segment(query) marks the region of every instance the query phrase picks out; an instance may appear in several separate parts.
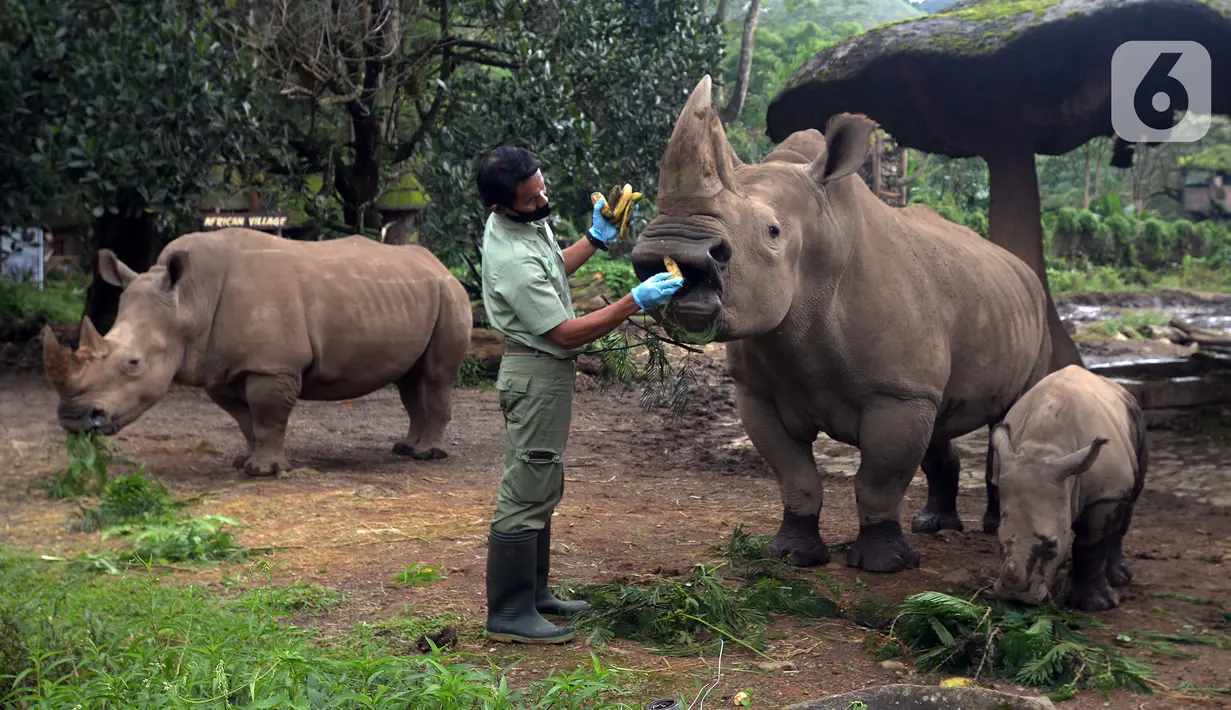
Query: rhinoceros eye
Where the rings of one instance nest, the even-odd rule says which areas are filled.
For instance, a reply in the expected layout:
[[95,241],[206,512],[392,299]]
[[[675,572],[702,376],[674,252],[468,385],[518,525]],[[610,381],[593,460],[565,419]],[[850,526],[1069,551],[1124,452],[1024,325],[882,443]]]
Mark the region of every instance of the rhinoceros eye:
[[778,225],[770,225],[768,229],[770,236],[777,238],[780,234],[780,229]]

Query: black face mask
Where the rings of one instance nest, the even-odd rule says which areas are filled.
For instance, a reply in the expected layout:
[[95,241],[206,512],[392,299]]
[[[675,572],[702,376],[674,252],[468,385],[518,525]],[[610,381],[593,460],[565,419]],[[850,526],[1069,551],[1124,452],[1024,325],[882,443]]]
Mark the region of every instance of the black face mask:
[[551,204],[548,203],[531,212],[523,212],[512,210],[513,214],[510,219],[520,223],[527,223],[537,221],[545,218],[551,214],[552,210]]

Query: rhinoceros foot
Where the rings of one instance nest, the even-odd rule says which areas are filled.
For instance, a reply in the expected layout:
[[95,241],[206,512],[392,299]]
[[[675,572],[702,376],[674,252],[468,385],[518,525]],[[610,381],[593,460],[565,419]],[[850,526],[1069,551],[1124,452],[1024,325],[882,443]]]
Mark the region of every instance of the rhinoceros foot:
[[799,515],[784,511],[783,521],[778,532],[767,545],[766,552],[767,556],[773,559],[789,558],[790,563],[795,566],[808,567],[827,564],[830,560],[830,554],[819,533],[819,514],[807,515]]
[[428,449],[418,449],[403,442],[398,442],[394,444],[392,451],[396,455],[407,457],[417,460],[438,460],[448,458],[447,452],[437,447],[432,447]]
[[960,532],[964,530],[964,525],[956,512],[940,511],[926,508],[912,519],[912,533],[930,534],[945,530],[954,530]]
[[871,572],[893,573],[909,568],[918,568],[920,561],[920,555],[910,544],[906,538],[899,522],[890,520],[870,525],[862,525],[856,539],[847,553],[847,565]]
[[247,457],[243,466],[243,470],[247,475],[255,477],[271,477],[276,476],[281,472],[285,472],[291,469],[287,460],[280,456],[262,453],[256,453]]
[[1118,606],[1118,601],[1105,576],[1101,579],[1085,583],[1074,583],[1070,591],[1066,606],[1076,610],[1086,612],[1098,612],[1110,610]]
[[233,459],[232,466],[237,469],[243,470],[250,455],[251,454],[245,453],[237,456]]
[[1107,572],[1107,579],[1111,587],[1124,587],[1131,583],[1133,576],[1121,557],[1121,558],[1108,561]]

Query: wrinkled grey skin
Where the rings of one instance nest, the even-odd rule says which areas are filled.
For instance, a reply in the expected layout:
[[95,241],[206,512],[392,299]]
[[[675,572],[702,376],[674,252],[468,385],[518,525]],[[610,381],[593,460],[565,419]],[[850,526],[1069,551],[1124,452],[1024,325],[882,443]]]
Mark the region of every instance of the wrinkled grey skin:
[[49,328],[43,331],[45,373],[59,393],[58,419],[65,430],[117,433],[165,395],[173,382],[198,387],[237,421],[249,447],[234,463],[251,475],[272,475],[289,468],[282,451],[287,423],[296,401],[355,399],[395,382],[411,420],[407,437],[393,447],[397,454],[423,459],[445,458],[444,429],[450,420],[453,384],[469,346],[472,317],[465,288],[429,251],[416,245],[392,246],[357,236],[323,242],[298,242],[253,230],[232,228],[181,236],[166,246],[151,270],[138,275],[108,250],[100,250],[100,273],[107,282],[123,288],[116,320],[105,338],[84,318],[77,352],[59,345]]
[[[946,221],[924,205],[895,210],[878,199],[855,172],[867,157],[874,124],[860,116],[841,115],[831,121],[824,137],[815,130],[796,132],[758,165],[739,165],[712,106],[708,75],[698,85],[681,113],[661,164],[659,214],[644,230],[631,256],[639,279],[664,270],[663,255],[674,258],[687,280],[660,316],[669,327],[702,334],[701,339],[725,340],[742,422],[753,444],[774,469],[780,484],[785,516],[768,552],[802,566],[827,563],[830,555],[818,531],[823,488],[811,447],[819,432],[861,450],[855,482],[860,528],[846,563],[869,571],[892,572],[919,565],[919,556],[907,540],[899,523],[899,504],[921,461],[929,483],[929,500],[913,526],[918,532],[963,528],[955,507],[959,462],[949,440],[1000,421],[1011,405],[1047,372],[1050,355],[1045,296],[1040,282],[1024,262],[970,230]],[[998,514],[991,488],[984,527],[994,531]]]
[[1133,578],[1124,563],[1122,541],[1129,526],[1134,505],[1144,485],[1148,457],[1143,416],[1136,399],[1119,384],[1077,366],[1068,366],[1045,377],[1010,409],[1004,423],[993,429],[992,481],[999,486],[1002,518],[999,530],[1001,565],[994,592],[1001,597],[1029,604],[1043,603],[1057,588],[1058,572],[1072,554],[1067,605],[1083,611],[1103,611],[1119,605],[1112,587],[1126,586]]

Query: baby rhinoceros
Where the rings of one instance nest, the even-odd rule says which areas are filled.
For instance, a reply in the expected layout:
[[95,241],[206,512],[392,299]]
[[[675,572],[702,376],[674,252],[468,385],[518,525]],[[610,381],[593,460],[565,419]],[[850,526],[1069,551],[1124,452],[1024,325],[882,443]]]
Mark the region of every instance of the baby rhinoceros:
[[1147,453],[1144,419],[1136,399],[1120,385],[1074,364],[1047,375],[1015,403],[1002,422],[992,430],[993,484],[999,486],[1001,562],[995,592],[999,597],[1036,605],[1048,598],[1063,563],[1071,557],[1067,606],[1084,611],[1104,611],[1119,604],[1112,587],[1126,586],[1132,578],[1123,561],[1122,542],[1147,473]]

